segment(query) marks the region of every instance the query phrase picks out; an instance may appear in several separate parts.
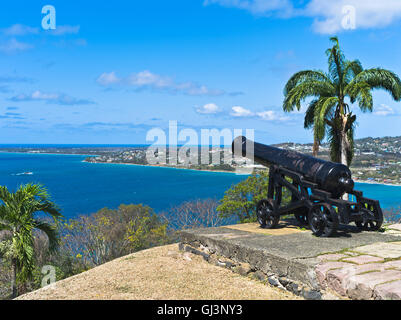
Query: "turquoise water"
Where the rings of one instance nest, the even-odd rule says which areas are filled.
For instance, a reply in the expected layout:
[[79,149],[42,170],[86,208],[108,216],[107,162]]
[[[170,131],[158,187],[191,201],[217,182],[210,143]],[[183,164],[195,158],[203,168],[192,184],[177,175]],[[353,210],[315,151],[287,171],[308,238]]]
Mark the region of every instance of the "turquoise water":
[[[62,209],[65,216],[70,217],[95,212],[104,207],[115,208],[122,203],[141,203],[151,206],[157,213],[188,200],[203,198],[222,198],[225,189],[247,177],[228,173],[201,172],[193,170],[183,170],[171,168],[149,167],[131,165],[109,164],[95,164],[82,162],[86,156],[68,155],[55,155],[12,153],[0,153],[0,185],[4,185],[13,190],[21,184],[30,182],[41,183],[47,187],[53,199]],[[33,172],[33,175],[15,175],[23,172]]]
[[[104,207],[115,208],[122,203],[142,203],[150,206],[159,212],[188,200],[207,198],[213,198],[220,199],[231,185],[246,179],[246,176],[231,173],[207,172],[169,168],[152,167],[112,164],[93,164],[82,162],[85,156],[12,153],[0,153],[0,185],[5,185],[13,191],[21,184],[30,182],[41,183],[47,187],[54,201],[62,208],[63,214],[67,217],[73,217],[82,214],[88,214],[96,211]],[[401,187],[356,183],[356,189],[363,191],[365,196],[380,200],[382,207],[387,208],[401,205]],[[33,172],[33,175],[16,175],[23,172]]]

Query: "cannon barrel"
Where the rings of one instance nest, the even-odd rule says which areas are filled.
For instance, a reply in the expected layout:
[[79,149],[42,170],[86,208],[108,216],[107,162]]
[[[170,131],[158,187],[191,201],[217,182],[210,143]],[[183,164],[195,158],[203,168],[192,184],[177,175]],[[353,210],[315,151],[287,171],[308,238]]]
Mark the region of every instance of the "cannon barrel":
[[[291,150],[287,150],[254,142],[245,138],[243,135],[235,138],[232,144],[232,151],[236,154],[241,154],[265,166],[277,165],[302,175],[307,180],[317,184],[319,188],[330,193],[337,198],[341,197],[344,193],[353,191],[354,186],[354,182],[351,177],[351,173],[349,168],[342,164],[320,159]],[[247,144],[253,144],[253,152],[251,147],[247,154]]]

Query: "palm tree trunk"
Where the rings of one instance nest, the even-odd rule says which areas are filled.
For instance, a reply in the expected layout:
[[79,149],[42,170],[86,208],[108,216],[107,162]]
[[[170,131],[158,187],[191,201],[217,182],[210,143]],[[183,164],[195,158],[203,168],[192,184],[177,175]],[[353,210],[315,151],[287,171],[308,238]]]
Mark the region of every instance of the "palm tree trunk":
[[318,154],[319,148],[319,140],[318,142],[315,138],[313,146],[313,155],[315,158]]
[[17,262],[15,258],[13,258],[12,261],[12,276],[11,280],[12,290],[12,298],[16,298],[18,294],[17,287],[16,278],[17,280]]
[[341,143],[340,147],[341,149],[340,151],[341,157],[340,156],[341,164],[343,164],[347,166],[347,139],[346,134],[347,133],[343,132],[341,134]]
[[[347,119],[348,119],[347,115],[342,115],[341,133],[340,142],[340,158],[341,164],[342,164],[346,166],[348,165],[347,154],[347,149],[349,145],[348,140],[348,138],[346,130]],[[342,196],[343,200],[349,200],[349,195],[346,193]]]

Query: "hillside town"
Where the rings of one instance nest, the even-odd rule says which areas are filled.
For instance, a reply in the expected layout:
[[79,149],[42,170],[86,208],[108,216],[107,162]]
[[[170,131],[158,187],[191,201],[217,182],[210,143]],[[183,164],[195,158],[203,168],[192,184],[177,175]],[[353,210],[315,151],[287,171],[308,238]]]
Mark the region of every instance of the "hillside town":
[[[353,175],[355,181],[376,183],[393,184],[401,184],[401,137],[369,138],[360,139],[355,141],[355,153],[351,168]],[[201,170],[226,171],[239,171],[252,168],[257,169],[263,168],[263,166],[256,164],[252,164],[247,158],[232,156],[230,148],[213,147],[206,151],[209,153],[209,162],[202,161],[201,156],[205,151],[204,147],[198,149],[198,159],[192,159],[188,156],[189,150],[183,155],[179,156],[175,159],[170,158],[168,149],[164,151],[166,161],[156,165]],[[132,164],[149,165],[146,155],[147,148],[143,147],[125,149],[108,153],[103,151],[102,155],[94,157],[89,157],[84,161],[95,163],[115,163]],[[301,144],[289,142],[274,145],[281,148],[292,150],[306,154],[312,155],[312,144]],[[320,146],[318,157],[329,161],[329,145],[326,143]],[[219,152],[220,161],[212,161]],[[155,149],[155,152],[161,156],[163,151]],[[224,156],[228,154],[231,156],[229,162]]]

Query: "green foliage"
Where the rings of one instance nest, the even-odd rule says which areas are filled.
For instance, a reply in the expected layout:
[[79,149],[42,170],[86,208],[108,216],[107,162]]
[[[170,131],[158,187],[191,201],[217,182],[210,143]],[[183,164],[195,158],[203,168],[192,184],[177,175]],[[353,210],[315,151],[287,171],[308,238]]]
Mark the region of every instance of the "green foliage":
[[235,216],[239,219],[241,223],[256,221],[256,215],[255,211],[257,202],[267,197],[268,181],[268,171],[261,171],[260,174],[253,174],[243,181],[233,186],[225,192],[224,198],[220,200],[220,204],[217,208],[217,210],[223,218]]
[[332,161],[339,162],[350,165],[353,157],[353,145],[356,116],[352,114],[346,99],[347,97],[351,104],[357,103],[362,112],[372,112],[373,106],[372,89],[382,89],[386,91],[398,102],[401,98],[401,81],[395,73],[381,68],[368,69],[364,70],[359,60],[348,61],[340,48],[337,37],[331,37],[333,46],[326,51],[328,59],[328,73],[318,70],[307,70],[298,72],[289,79],[284,89],[283,111],[290,112],[295,109],[300,110],[302,102],[308,98],[314,98],[309,103],[305,116],[304,127],[308,129],[313,129],[314,135],[314,152],[316,156],[320,143],[328,136],[330,143],[330,155]]
[[32,279],[35,267],[34,242],[34,230],[41,230],[47,237],[49,251],[55,251],[58,246],[58,237],[55,225],[39,218],[35,215],[39,212],[46,214],[52,218],[53,222],[57,222],[61,215],[56,205],[51,201],[46,189],[40,185],[34,184],[21,185],[15,193],[11,193],[6,187],[0,185],[0,230],[7,235],[6,240],[2,241],[1,251],[4,258],[11,261],[13,278],[12,277],[13,295],[17,295],[16,288],[17,285],[24,285],[27,281]]
[[78,270],[84,270],[130,253],[138,251],[147,248],[168,243],[168,239],[166,231],[167,226],[153,211],[150,207],[141,205],[129,205],[121,205],[116,210],[105,208],[91,215],[65,221],[60,224],[61,240],[62,241],[61,252],[64,256],[67,269],[65,272],[69,273],[72,265],[78,267]]
[[[50,265],[56,268],[56,280],[60,280],[87,270],[93,267],[127,254],[151,247],[170,243],[170,239],[167,234],[167,223],[156,215],[150,207],[141,205],[121,205],[115,210],[104,208],[91,215],[79,217],[75,219],[63,220],[56,210],[56,206],[48,200],[48,196],[43,188],[20,187],[15,194],[10,194],[5,187],[0,187],[0,193],[3,201],[0,207],[0,296],[7,297],[12,287],[18,287],[18,292],[23,293],[40,288],[43,277],[41,271],[43,266]],[[34,217],[35,209],[39,209],[43,212],[53,212],[49,219],[38,219]],[[13,279],[14,268],[17,272],[17,279]],[[15,282],[10,288],[7,283]],[[19,190],[24,190],[25,196]]]

